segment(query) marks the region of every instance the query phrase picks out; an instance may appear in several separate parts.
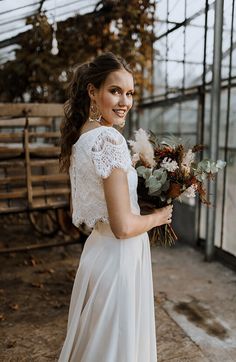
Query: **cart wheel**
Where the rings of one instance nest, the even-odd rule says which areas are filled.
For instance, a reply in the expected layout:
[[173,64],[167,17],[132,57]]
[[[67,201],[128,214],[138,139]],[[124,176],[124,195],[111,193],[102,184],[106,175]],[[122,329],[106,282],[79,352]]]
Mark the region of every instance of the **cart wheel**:
[[77,239],[82,246],[82,250],[83,250],[86,240],[91,231],[91,230],[84,227],[80,225],[79,229],[72,224],[72,218],[69,209],[57,209],[58,224],[59,224],[61,229],[65,234],[69,234],[72,238]]
[[78,227],[78,228],[73,225],[72,222],[71,214],[69,210],[70,209],[57,209],[57,213],[58,223],[60,227],[63,232],[72,236],[72,237],[81,236],[83,236],[82,235],[87,237],[91,232],[91,229],[90,229],[83,224]]
[[55,210],[46,210],[42,211],[33,211],[29,213],[29,218],[32,225],[36,231],[43,235],[48,236],[52,236],[56,234],[58,232],[59,228],[56,212]]

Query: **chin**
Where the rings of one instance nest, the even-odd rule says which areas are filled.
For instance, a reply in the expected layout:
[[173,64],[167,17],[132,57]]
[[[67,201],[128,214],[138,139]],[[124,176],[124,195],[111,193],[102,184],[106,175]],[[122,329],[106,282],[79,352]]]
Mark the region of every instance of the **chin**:
[[114,120],[113,124],[119,126],[124,124],[126,120],[125,119],[126,118],[121,119],[117,120],[118,119]]
[[114,126],[112,125],[119,126],[123,126],[125,122],[125,118],[118,118],[118,120],[115,116],[115,118],[110,117],[109,121],[106,121],[105,117],[103,117],[103,118],[107,124],[107,125]]

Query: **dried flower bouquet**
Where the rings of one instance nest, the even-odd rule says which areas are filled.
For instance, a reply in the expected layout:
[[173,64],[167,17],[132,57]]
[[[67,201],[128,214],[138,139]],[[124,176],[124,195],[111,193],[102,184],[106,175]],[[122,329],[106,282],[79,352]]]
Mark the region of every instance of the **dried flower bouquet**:
[[[161,142],[153,132],[144,130],[141,128],[135,132],[135,140],[129,140],[128,142],[131,148],[133,165],[136,169],[138,176],[138,196],[140,205],[148,205],[152,207],[159,208],[171,204],[175,200],[180,200],[183,195],[189,197],[194,197],[198,194],[202,203],[209,205],[204,184],[205,179],[212,180],[220,169],[224,168],[227,163],[221,160],[213,161],[206,159],[199,161],[196,160],[196,154],[203,150],[204,146],[200,145],[195,145],[194,147],[187,149],[180,139],[173,136],[166,137]],[[171,245],[178,239],[170,224],[166,224],[154,229],[152,239],[157,239],[163,245]]]

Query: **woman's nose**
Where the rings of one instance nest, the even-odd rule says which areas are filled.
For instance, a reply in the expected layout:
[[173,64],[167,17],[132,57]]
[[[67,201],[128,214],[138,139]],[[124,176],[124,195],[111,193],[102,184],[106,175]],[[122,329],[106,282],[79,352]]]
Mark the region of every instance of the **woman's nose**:
[[125,95],[122,95],[119,100],[119,106],[129,106],[131,104],[131,100]]

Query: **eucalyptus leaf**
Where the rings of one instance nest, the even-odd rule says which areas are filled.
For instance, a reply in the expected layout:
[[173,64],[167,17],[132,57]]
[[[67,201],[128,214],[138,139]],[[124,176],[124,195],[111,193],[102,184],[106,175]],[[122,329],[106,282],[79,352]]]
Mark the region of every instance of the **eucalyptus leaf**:
[[218,170],[224,167],[225,167],[226,163],[224,161],[218,160],[217,162],[208,160],[203,160],[199,162],[196,171],[198,173],[210,173],[214,174],[218,172]]
[[159,192],[157,193],[161,192],[161,184],[155,184],[157,185],[153,185],[149,187],[149,194],[152,195],[157,192]]
[[156,196],[160,197],[160,196],[162,192],[162,190],[160,189],[155,191],[151,189],[151,191],[149,188],[148,194],[151,196]]
[[142,178],[147,179],[151,176],[152,172],[152,169],[144,167],[145,166],[139,166],[138,168],[137,166],[136,172],[137,170],[138,176],[144,177]]
[[163,192],[164,191],[167,191],[169,189],[170,185],[170,180],[166,180],[166,181],[162,187]]
[[157,170],[156,169],[153,173],[153,176],[157,177],[155,178],[159,180],[160,180],[163,185],[166,182],[167,178],[167,173],[165,169],[161,168]]

